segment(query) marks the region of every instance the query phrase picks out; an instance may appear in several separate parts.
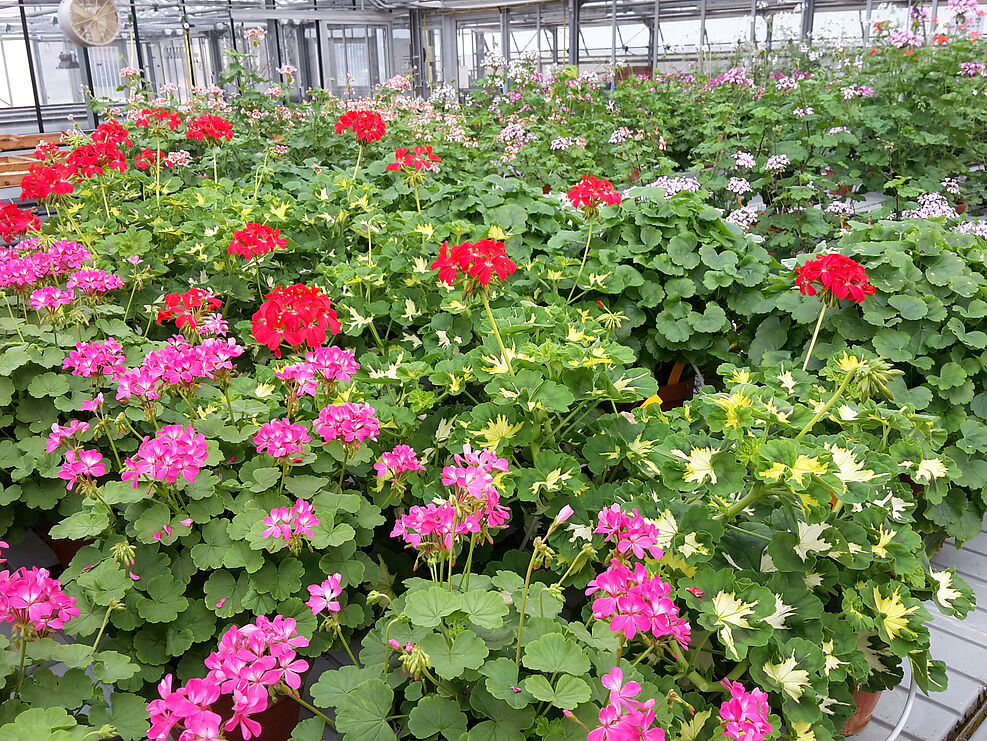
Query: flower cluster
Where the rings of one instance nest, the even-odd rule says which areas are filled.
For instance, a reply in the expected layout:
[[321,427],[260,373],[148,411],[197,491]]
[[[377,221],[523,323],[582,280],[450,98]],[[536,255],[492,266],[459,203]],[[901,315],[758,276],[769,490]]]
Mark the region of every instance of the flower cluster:
[[1,203],[0,208],[0,241],[11,242],[16,237],[25,233],[29,230],[40,230],[40,221],[35,214],[19,209],[14,203]]
[[207,289],[193,287],[183,293],[171,293],[165,296],[165,309],[158,311],[157,320],[159,324],[169,321],[174,320],[177,328],[181,330],[188,326],[190,331],[195,331],[198,327],[203,318],[219,309],[222,305],[222,301],[216,297]]
[[100,177],[110,170],[116,170],[122,173],[126,171],[127,167],[126,157],[117,144],[110,141],[102,141],[79,146],[70,153],[66,159],[67,175],[83,178]]
[[766,737],[773,733],[774,729],[768,719],[769,707],[767,693],[757,688],[748,693],[740,682],[732,682],[725,678],[721,684],[730,692],[731,697],[720,705],[720,714],[723,736],[738,741],[762,741]]
[[80,267],[85,262],[92,259],[92,255],[88,249],[76,242],[61,240],[45,247],[37,238],[24,239],[14,248],[0,248],[0,287],[11,287],[19,292],[24,293],[45,279],[57,277]]
[[796,268],[796,284],[803,295],[812,297],[821,292],[823,300],[832,303],[841,299],[849,298],[856,303],[862,303],[866,297],[874,294],[875,288],[870,284],[864,267],[856,261],[843,255],[832,253],[810,260],[800,267]]
[[30,303],[32,308],[39,312],[43,309],[52,314],[60,310],[62,306],[69,305],[74,301],[75,295],[73,289],[63,290],[53,286],[46,286],[31,292]]
[[314,348],[323,345],[328,337],[327,330],[334,335],[341,331],[341,326],[330,299],[316,287],[299,283],[291,286],[278,286],[265,296],[265,300],[252,317],[252,333],[257,342],[268,347],[276,357],[281,358],[280,346],[283,341],[293,348],[307,345]]
[[95,490],[95,480],[106,473],[105,465],[102,454],[96,450],[89,450],[83,449],[77,450],[70,448],[65,455],[65,461],[59,471],[58,477],[67,482],[66,489],[73,490],[81,478],[83,492]]
[[583,175],[581,181],[569,189],[568,196],[569,200],[574,208],[581,208],[588,217],[596,214],[601,205],[619,205],[622,197],[609,180],[588,175]]
[[779,172],[785,169],[790,163],[788,156],[783,154],[779,154],[769,157],[765,165],[765,171],[770,172]]
[[405,171],[416,172],[424,170],[433,171],[439,169],[435,163],[441,162],[441,158],[434,154],[432,145],[426,146],[416,146],[411,149],[398,147],[395,151],[395,161],[386,166],[385,171]]
[[391,451],[383,453],[380,459],[374,465],[378,478],[398,482],[402,481],[406,474],[417,471],[424,471],[425,468],[418,459],[416,451],[410,446],[403,444],[399,444]]
[[68,621],[80,615],[80,611],[75,605],[76,599],[64,593],[60,581],[51,577],[46,569],[35,567],[30,569],[22,568],[12,572],[5,570],[0,572],[0,621],[13,625],[24,641],[46,636],[53,631],[61,630]]
[[92,268],[78,270],[70,275],[66,288],[71,289],[77,289],[91,299],[95,299],[112,290],[123,288],[123,280],[118,275],[99,269]]
[[756,160],[750,153],[743,151],[738,151],[732,155],[736,167],[750,170],[754,168],[756,164]]
[[460,518],[465,524],[465,532],[479,533],[488,538],[491,530],[504,526],[510,517],[510,511],[500,503],[495,477],[508,471],[508,461],[497,456],[494,451],[485,449],[475,452],[468,443],[463,446],[463,453],[453,455],[454,464],[443,467],[441,476],[442,484],[454,490],[452,501]]
[[958,215],[955,209],[951,206],[946,198],[940,193],[927,193],[918,195],[919,208],[903,210],[901,217],[907,219],[928,219],[945,217],[948,218],[954,218]]
[[304,444],[312,440],[305,425],[290,422],[289,418],[275,419],[261,425],[253,439],[257,453],[267,453],[282,463],[300,463],[305,453]]
[[53,163],[44,165],[32,164],[21,182],[21,201],[32,200],[38,201],[55,200],[70,194],[75,190],[70,178],[73,172],[67,165],[60,163]]
[[273,508],[263,522],[267,527],[262,533],[262,537],[281,539],[288,543],[300,546],[302,537],[313,537],[312,528],[320,524],[319,518],[315,515],[313,505],[299,498],[291,508],[285,507]]
[[271,227],[267,225],[258,223],[247,223],[244,229],[234,232],[234,237],[228,248],[228,253],[232,255],[236,254],[245,259],[255,259],[273,251],[286,248],[287,240],[282,238],[280,229]]
[[656,701],[652,698],[643,702],[635,699],[642,691],[640,684],[633,681],[624,682],[622,669],[616,666],[600,680],[602,684],[609,692],[608,702],[600,711],[598,717],[600,726],[590,731],[586,741],[613,741],[619,739],[633,739],[637,741],[665,741],[665,732],[660,728],[652,726],[655,719],[654,707]]
[[743,206],[733,210],[725,217],[725,221],[735,225],[745,230],[749,229],[756,224],[759,218],[759,214],[756,208],[752,206]]
[[633,639],[638,633],[651,634],[656,640],[670,636],[683,647],[688,647],[692,628],[687,620],[679,616],[678,608],[670,597],[673,588],[658,576],[650,574],[646,566],[639,561],[631,566],[630,559],[660,558],[664,555],[658,544],[658,528],[639,514],[636,509],[627,515],[615,504],[599,513],[597,526],[594,532],[606,534],[605,542],[614,541],[615,545],[607,570],[589,582],[586,595],[598,594],[592,605],[594,619],[608,620],[611,631],[622,634],[627,639]]
[[699,181],[695,178],[687,176],[676,177],[674,176],[661,176],[646,187],[660,188],[665,192],[665,196],[669,198],[680,192],[698,192],[701,188]]
[[391,537],[400,537],[409,546],[418,550],[420,557],[430,559],[442,553],[451,551],[455,536],[466,532],[465,523],[457,521],[455,506],[447,501],[440,504],[430,503],[424,506],[411,506],[406,514],[397,519],[391,533]]
[[374,407],[369,404],[348,402],[338,405],[331,405],[321,409],[312,427],[327,443],[338,439],[346,449],[357,450],[365,439],[376,441],[379,430],[379,421],[376,416]]
[[960,70],[957,75],[973,78],[974,77],[987,77],[987,65],[979,62],[962,62],[960,65]]
[[71,420],[68,425],[61,426],[56,423],[52,424],[46,447],[46,453],[51,453],[59,449],[66,440],[70,441],[70,447],[80,444],[76,437],[82,435],[90,429],[90,424],[77,420]]
[[337,573],[330,576],[320,584],[307,586],[311,596],[306,604],[312,611],[313,615],[317,615],[324,611],[331,613],[339,612],[342,608],[337,598],[342,593],[341,582],[341,574]]
[[153,108],[139,110],[134,122],[137,127],[160,131],[167,129],[175,131],[179,128],[182,122],[182,115],[178,113],[165,108]]
[[516,271],[517,265],[506,255],[506,248],[503,242],[485,238],[474,242],[466,242],[450,247],[445,241],[440,249],[439,256],[431,265],[431,270],[439,270],[438,277],[441,282],[452,285],[461,277],[467,280],[465,289],[468,293],[480,286],[488,286],[495,272],[501,282]]
[[183,395],[193,392],[203,378],[223,383],[227,381],[233,370],[232,359],[243,353],[243,349],[232,339],[209,338],[196,345],[189,344],[183,337],[173,337],[165,347],[147,354],[140,367],[126,370],[118,376],[117,400],[136,399],[145,409],[149,409],[151,401],[160,397],[162,390],[158,384],[172,387]]
[[122,481],[132,481],[132,488],[136,489],[142,478],[154,481],[173,483],[180,477],[192,484],[208,458],[208,444],[204,435],[197,433],[191,426],[173,425],[164,425],[154,438],[145,435],[135,455],[125,460]]
[[358,142],[372,142],[379,141],[384,135],[386,130],[384,120],[378,113],[371,111],[359,111],[355,110],[346,112],[340,116],[335,126],[336,133],[341,134],[347,130],[352,130]]
[[186,139],[199,141],[210,146],[217,146],[223,141],[231,141],[234,135],[232,126],[228,120],[213,114],[204,114],[189,120]]
[[912,31],[907,30],[892,30],[888,36],[888,43],[896,48],[901,49],[908,47],[917,47],[922,45],[922,41],[920,37]]
[[[308,646],[308,639],[297,633],[295,620],[278,615],[272,620],[260,615],[254,623],[241,627],[231,626],[220,640],[217,650],[206,658],[205,664],[209,671],[206,677],[189,680],[186,685],[172,692],[172,675],[168,674],[158,687],[160,697],[148,705],[151,723],[146,737],[155,741],[164,741],[178,724],[185,728],[189,740],[208,741],[224,737],[220,727],[228,733],[238,731],[244,740],[257,736],[263,731],[259,722],[251,717],[267,709],[272,690],[297,691],[301,686],[301,676],[308,668],[308,662],[297,657],[296,648]],[[211,708],[221,695],[230,695],[232,699],[232,715],[226,721]]]
[[288,396],[293,399],[305,395],[315,397],[318,389],[322,388],[328,392],[333,391],[337,382],[348,382],[360,368],[352,349],[345,349],[334,346],[320,347],[306,353],[304,362],[287,365],[273,373],[289,387]]
[[752,189],[747,179],[736,177],[731,177],[726,189],[735,195],[740,196],[746,193],[750,193]]
[[75,350],[69,352],[63,361],[63,369],[72,369],[72,375],[94,378],[98,384],[104,375],[116,379],[126,371],[126,357],[121,345],[112,337],[102,341],[98,340],[77,343]]

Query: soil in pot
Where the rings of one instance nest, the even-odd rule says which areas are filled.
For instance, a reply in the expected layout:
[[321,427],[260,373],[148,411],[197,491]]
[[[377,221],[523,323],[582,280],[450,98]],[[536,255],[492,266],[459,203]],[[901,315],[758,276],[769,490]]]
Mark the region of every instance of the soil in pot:
[[[253,737],[254,741],[288,741],[298,722],[300,711],[300,705],[289,697],[282,696],[264,711],[249,717],[261,724],[262,730],[259,736]],[[222,694],[216,702],[211,705],[211,710],[221,716],[224,724],[233,715],[232,704],[232,695]],[[223,738],[229,741],[244,741],[243,737],[238,728],[231,731],[224,731]],[[171,734],[173,739],[177,739],[181,732],[177,727]]]

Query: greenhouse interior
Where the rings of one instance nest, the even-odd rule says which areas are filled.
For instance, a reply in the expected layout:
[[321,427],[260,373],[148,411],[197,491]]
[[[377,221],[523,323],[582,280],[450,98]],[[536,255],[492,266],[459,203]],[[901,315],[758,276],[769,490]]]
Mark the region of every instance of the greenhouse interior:
[[0,741],[987,741],[987,290],[987,7],[974,0],[887,2],[832,0],[161,0],[0,1]]

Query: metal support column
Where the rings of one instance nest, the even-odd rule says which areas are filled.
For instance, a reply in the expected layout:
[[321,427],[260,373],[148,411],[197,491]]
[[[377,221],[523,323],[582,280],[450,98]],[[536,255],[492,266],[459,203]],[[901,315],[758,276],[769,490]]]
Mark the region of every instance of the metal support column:
[[811,40],[814,24],[815,0],[804,0],[801,33],[801,38]]
[[136,7],[134,0],[131,0],[130,5],[132,29],[134,45],[137,59],[137,66],[146,77],[144,58],[138,26]]
[[612,0],[611,15],[611,53],[610,57],[611,75],[616,65],[617,26],[617,0]]
[[579,32],[580,0],[572,0],[571,13],[569,27],[569,38],[568,61],[570,65],[579,65],[579,45],[580,41]]
[[867,0],[865,10],[865,16],[864,27],[862,30],[862,36],[863,44],[867,45],[869,42],[871,32],[872,20],[873,0]]
[[542,32],[541,5],[536,6],[536,48],[538,57],[537,58],[536,70],[540,73],[542,69]]
[[[90,97],[95,99],[95,94],[91,60],[88,47],[82,47],[81,61]],[[97,113],[91,106],[87,104],[87,117],[91,116],[92,124],[94,128],[99,125],[100,121]]]
[[458,48],[456,24],[454,15],[449,14],[441,16],[440,25],[441,45],[442,53],[441,57],[442,67],[442,82],[448,85],[458,78]]
[[231,46],[234,51],[237,51],[237,41],[235,25],[232,14],[232,0],[227,0],[227,6],[229,21],[231,36]]
[[750,39],[752,44],[755,49],[757,48],[756,29],[757,11],[757,0],[751,0],[750,13],[751,11]]
[[697,47],[697,62],[700,72],[703,72],[702,57],[702,51],[706,41],[706,26],[707,4],[707,0],[701,0],[700,7],[700,20],[699,37]]
[[426,62],[424,52],[424,35],[422,20],[422,11],[417,9],[409,9],[410,48],[410,61],[412,69],[412,80],[415,91],[419,96],[426,96],[427,74],[425,68]]
[[511,52],[510,48],[511,44],[509,9],[505,7],[500,9],[501,52],[506,61],[510,62]]
[[[939,4],[939,0],[933,0],[931,10],[931,29],[934,34],[937,27],[937,23]],[[870,28],[870,18],[868,15],[868,33]]]
[[651,44],[651,59],[652,75],[657,68],[658,62],[658,53],[660,33],[660,0],[654,0],[653,21]]
[[18,0],[18,4],[21,20],[23,39],[25,47],[26,59],[30,74],[36,119],[39,133],[44,133],[44,125],[41,107],[38,96],[38,89],[37,80],[25,10],[23,0]]

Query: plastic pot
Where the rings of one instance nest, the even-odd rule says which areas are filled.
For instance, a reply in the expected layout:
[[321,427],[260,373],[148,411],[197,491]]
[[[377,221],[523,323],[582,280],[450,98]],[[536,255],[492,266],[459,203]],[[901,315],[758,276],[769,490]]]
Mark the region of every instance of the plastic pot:
[[870,722],[880,699],[882,692],[864,692],[858,688],[854,693],[853,697],[857,708],[854,714],[844,722],[841,732],[842,736],[850,736],[861,732]]

